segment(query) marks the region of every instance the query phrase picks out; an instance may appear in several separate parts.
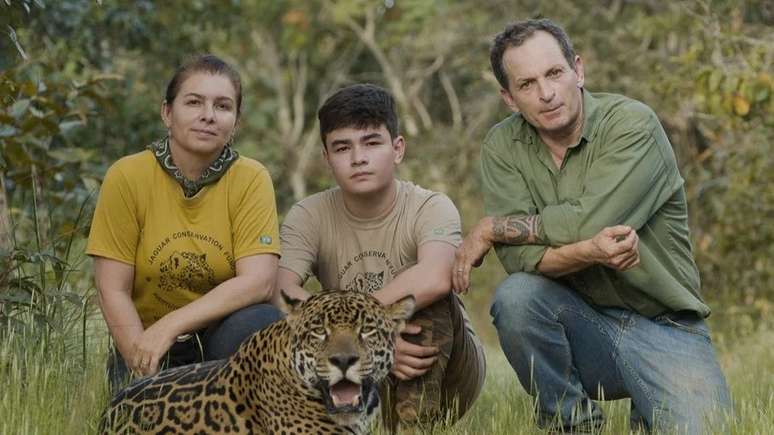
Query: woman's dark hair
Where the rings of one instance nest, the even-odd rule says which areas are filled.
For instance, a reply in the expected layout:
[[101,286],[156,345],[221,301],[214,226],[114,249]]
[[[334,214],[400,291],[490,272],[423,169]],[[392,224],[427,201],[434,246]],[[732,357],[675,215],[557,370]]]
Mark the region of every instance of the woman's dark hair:
[[341,89],[326,99],[318,111],[318,117],[320,125],[320,132],[323,148],[326,147],[326,135],[334,130],[342,128],[364,128],[385,126],[393,140],[398,136],[398,121],[394,99],[384,88],[371,84],[357,84]]
[[191,57],[181,64],[168,84],[166,89],[165,100],[168,105],[172,104],[178,93],[183,82],[192,75],[196,73],[204,72],[215,75],[224,75],[231,81],[236,93],[236,98],[237,118],[241,112],[242,92],[240,75],[234,68],[224,61],[216,56],[211,54],[204,54]]

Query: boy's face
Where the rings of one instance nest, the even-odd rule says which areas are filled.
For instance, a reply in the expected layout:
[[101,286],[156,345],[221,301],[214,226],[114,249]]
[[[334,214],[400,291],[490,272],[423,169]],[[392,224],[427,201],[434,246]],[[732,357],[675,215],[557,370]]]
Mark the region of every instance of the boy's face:
[[327,134],[324,155],[337,183],[345,193],[356,195],[364,195],[377,194],[386,190],[394,180],[395,167],[402,161],[405,149],[404,139],[400,135],[393,139],[384,125],[378,127],[356,128],[347,127],[334,130]]

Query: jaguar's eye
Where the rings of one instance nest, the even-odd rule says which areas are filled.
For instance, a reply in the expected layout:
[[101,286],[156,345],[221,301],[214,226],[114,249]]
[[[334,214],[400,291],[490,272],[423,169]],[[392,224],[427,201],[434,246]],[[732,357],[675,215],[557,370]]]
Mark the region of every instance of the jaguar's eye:
[[319,327],[315,327],[311,329],[309,331],[311,335],[318,339],[323,340],[324,340],[327,334],[327,332],[325,328],[321,326]]
[[375,334],[378,330],[374,327],[370,326],[363,326],[360,331],[360,334],[362,338],[366,338],[371,336]]

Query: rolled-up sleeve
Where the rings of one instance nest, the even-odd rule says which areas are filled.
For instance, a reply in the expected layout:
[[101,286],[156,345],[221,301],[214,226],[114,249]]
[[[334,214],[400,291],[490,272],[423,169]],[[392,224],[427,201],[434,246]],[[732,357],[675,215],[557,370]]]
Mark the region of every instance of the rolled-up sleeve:
[[[509,160],[506,156],[508,151],[502,142],[506,138],[499,138],[495,135],[490,134],[482,147],[481,158],[481,165],[483,196],[486,215],[494,216],[529,215],[537,213],[537,208],[522,174]],[[534,272],[548,247],[537,245],[513,245],[495,244],[495,250],[504,268],[508,273],[523,272]]]

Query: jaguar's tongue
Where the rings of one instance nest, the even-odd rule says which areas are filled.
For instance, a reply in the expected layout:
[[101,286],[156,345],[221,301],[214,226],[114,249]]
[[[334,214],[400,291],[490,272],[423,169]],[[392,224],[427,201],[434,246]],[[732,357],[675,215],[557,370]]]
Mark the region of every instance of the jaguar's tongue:
[[360,385],[344,379],[330,387],[330,391],[334,406],[338,408],[344,406],[357,406],[360,397],[361,389]]

